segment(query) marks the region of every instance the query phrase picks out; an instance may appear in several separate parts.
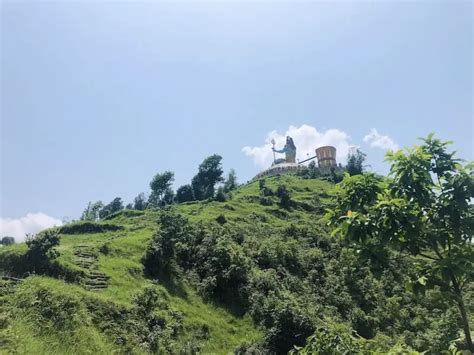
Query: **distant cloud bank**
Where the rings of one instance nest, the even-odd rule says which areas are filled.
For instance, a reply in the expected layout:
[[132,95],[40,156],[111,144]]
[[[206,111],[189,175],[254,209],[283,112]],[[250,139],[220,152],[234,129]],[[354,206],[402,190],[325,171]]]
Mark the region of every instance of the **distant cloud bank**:
[[370,131],[363,139],[364,142],[370,145],[370,147],[378,148],[386,150],[391,150],[395,151],[399,149],[399,147],[394,141],[394,140],[387,135],[383,135],[378,132],[374,127]]
[[14,237],[16,242],[23,242],[27,233],[37,233],[43,230],[54,226],[58,226],[62,225],[62,221],[53,217],[52,217],[40,212],[38,213],[29,213],[25,216],[17,219],[9,218],[0,218],[0,237],[6,236],[10,236]]
[[[258,146],[246,146],[242,148],[242,152],[253,159],[254,163],[261,168],[269,167],[273,161],[273,156],[271,140],[274,139],[276,143],[275,148],[282,149],[286,141],[286,136],[291,136],[293,139],[297,148],[297,158],[303,160],[310,156],[314,156],[316,148],[326,145],[331,145],[336,147],[337,151],[337,156],[338,162],[344,162],[350,149],[349,141],[349,137],[345,132],[338,129],[329,129],[325,131],[318,131],[315,127],[304,124],[299,127],[291,126],[284,133],[280,133],[274,130],[267,134],[265,140],[265,144]],[[283,157],[280,153],[276,155]]]

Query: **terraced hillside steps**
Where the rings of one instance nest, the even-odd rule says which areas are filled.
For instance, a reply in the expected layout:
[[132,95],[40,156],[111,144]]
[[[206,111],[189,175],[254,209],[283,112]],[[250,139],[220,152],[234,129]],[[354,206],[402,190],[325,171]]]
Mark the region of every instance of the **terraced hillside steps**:
[[110,277],[105,274],[97,269],[97,262],[98,258],[97,253],[93,248],[89,246],[80,245],[75,247],[73,251],[74,257],[74,262],[79,266],[85,270],[85,276],[81,280],[81,285],[85,288],[92,291],[97,291],[108,287]]

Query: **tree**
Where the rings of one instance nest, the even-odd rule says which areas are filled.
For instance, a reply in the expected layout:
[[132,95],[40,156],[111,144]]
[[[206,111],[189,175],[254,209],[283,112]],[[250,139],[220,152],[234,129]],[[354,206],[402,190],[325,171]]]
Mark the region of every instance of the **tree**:
[[99,216],[100,218],[104,218],[114,213],[124,209],[123,203],[121,198],[120,197],[116,197],[107,205],[102,208],[99,212]]
[[363,164],[366,158],[366,154],[361,151],[358,148],[354,153],[350,153],[348,154],[346,170],[349,174],[351,176],[355,175],[362,174],[363,170]]
[[236,173],[234,169],[231,169],[224,183],[224,192],[227,193],[237,188],[238,185],[237,180]]
[[182,186],[177,189],[176,195],[176,199],[178,203],[186,202],[195,200],[192,186],[188,184]]
[[385,185],[372,177],[359,175],[345,178],[339,189],[339,197],[336,201],[334,210],[329,213],[330,220],[339,227],[335,231],[343,235],[350,245],[362,251],[375,248],[389,248],[393,253],[411,256],[416,276],[412,285],[415,291],[422,291],[428,287],[438,286],[458,307],[467,345],[470,351],[474,351],[463,294],[463,290],[474,278],[474,250],[473,246],[474,224],[474,207],[472,203],[474,196],[474,167],[473,163],[462,166],[459,160],[454,158],[454,153],[447,151],[448,142],[442,142],[431,135],[426,138],[421,146],[412,149],[387,154],[387,159],[391,164],[390,178]]
[[143,210],[145,209],[147,204],[146,201],[145,195],[143,192],[141,193],[135,197],[134,202],[134,209],[139,210]]
[[8,246],[6,245],[11,245],[15,243],[15,241],[14,237],[9,236],[5,236],[0,240],[0,244],[3,245]]
[[93,203],[89,202],[87,207],[86,208],[83,212],[80,219],[82,220],[86,220],[93,221],[97,219],[99,211],[104,207],[103,203],[101,201],[97,201]]
[[221,164],[222,156],[215,154],[208,157],[200,164],[198,172],[196,176],[192,180],[192,184],[194,195],[197,200],[202,200],[214,197],[215,191],[215,186],[218,182],[222,182],[223,180],[222,176],[223,172]]
[[166,205],[169,201],[165,197],[165,196],[169,197],[172,193],[171,186],[174,180],[174,173],[169,171],[165,171],[164,173],[159,173],[155,175],[150,183],[150,187],[152,191],[148,201],[151,206],[156,207],[162,206]]

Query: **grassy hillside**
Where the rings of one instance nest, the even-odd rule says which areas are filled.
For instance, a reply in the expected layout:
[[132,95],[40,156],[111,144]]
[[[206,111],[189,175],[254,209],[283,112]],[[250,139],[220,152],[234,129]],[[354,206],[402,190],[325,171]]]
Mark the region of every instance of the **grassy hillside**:
[[[23,243],[0,249],[0,270],[2,274],[22,278],[18,280],[4,277],[0,285],[0,353],[103,353],[196,352],[222,354],[253,348],[284,353],[294,345],[304,345],[306,337],[325,325],[342,326],[351,338],[353,328],[362,338],[373,339],[365,346],[385,350],[401,344],[406,349],[437,351],[446,347],[446,342],[458,337],[457,315],[436,290],[430,292],[427,298],[419,299],[404,290],[403,281],[405,271],[403,262],[393,263],[384,269],[372,263],[364,263],[330,236],[322,217],[331,200],[332,182],[316,179],[303,179],[293,176],[267,178],[265,188],[256,181],[237,189],[227,201],[195,202],[175,205],[176,213],[185,217],[190,228],[182,239],[173,241],[172,273],[155,277],[145,276],[142,259],[150,242],[162,227],[158,222],[162,213],[158,210],[125,210],[99,223],[69,225],[62,229],[54,269],[38,275],[26,275],[20,259],[27,249]],[[279,185],[286,185],[291,201],[283,207],[275,192]]]

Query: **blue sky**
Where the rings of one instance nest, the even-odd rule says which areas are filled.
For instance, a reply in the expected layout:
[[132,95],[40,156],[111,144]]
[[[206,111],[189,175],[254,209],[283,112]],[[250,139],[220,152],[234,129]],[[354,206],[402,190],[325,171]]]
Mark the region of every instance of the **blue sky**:
[[240,181],[244,182],[256,174],[266,162],[265,140],[273,136],[280,138],[290,131],[298,136],[295,142],[301,153],[323,142],[335,142],[342,154],[349,145],[360,146],[367,154],[373,170],[387,172],[382,156],[388,147],[413,145],[417,138],[433,131],[442,138],[453,140],[460,157],[473,160],[472,19],[472,2],[441,1],[327,2],[206,2],[54,2],[2,1],[1,6],[1,216],[3,225],[15,223],[15,228],[31,222],[26,216],[42,214],[58,219],[66,216],[77,218],[89,200],[109,201],[118,195],[128,202],[140,192],[148,190],[148,183],[156,172],[171,170],[176,174],[176,187],[189,181],[204,157],[217,152],[223,156],[225,169],[235,168]]

